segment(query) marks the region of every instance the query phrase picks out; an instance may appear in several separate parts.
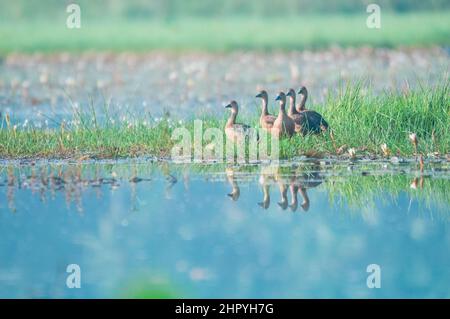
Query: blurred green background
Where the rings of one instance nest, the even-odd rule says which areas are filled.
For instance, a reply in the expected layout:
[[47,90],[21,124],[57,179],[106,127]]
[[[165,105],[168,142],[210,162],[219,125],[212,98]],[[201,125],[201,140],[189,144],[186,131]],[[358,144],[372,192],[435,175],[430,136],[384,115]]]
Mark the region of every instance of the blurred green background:
[[59,0],[0,0],[0,16],[4,19],[36,19],[60,16],[65,16],[65,7],[71,3],[77,3],[82,7],[84,16],[102,19],[118,18],[131,20],[140,19],[165,19],[188,16],[203,17],[225,17],[238,15],[253,16],[277,16],[294,15],[310,13],[363,13],[369,3],[377,3],[383,10],[395,12],[430,11],[450,10],[450,1],[445,0],[342,0],[216,0],[94,0],[63,1]]
[[[62,1],[58,0],[0,0],[0,53],[27,52],[81,51],[90,50],[136,51],[159,50],[182,51],[190,50],[211,51],[248,50],[284,50],[315,49],[333,46],[363,46],[384,47],[448,45],[450,36],[450,1],[446,0],[380,0],[375,2],[381,7],[381,29],[369,29],[366,25],[367,14],[366,6],[375,1],[345,0],[320,1],[314,0],[156,0],[151,1],[137,0],[95,0]],[[81,6],[81,29],[68,29],[66,25],[66,6],[72,2]]]

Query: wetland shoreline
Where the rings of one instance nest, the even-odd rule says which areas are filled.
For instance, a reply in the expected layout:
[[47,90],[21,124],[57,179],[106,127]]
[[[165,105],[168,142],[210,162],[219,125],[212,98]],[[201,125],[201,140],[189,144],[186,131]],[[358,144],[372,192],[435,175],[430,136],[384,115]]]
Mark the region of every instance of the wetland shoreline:
[[[376,95],[364,89],[361,84],[345,87],[336,95],[329,95],[325,103],[313,105],[313,109],[321,113],[329,123],[332,129],[319,135],[294,136],[289,139],[281,139],[279,143],[279,159],[292,159],[299,156],[323,158],[331,155],[343,158],[390,157],[406,158],[423,157],[448,157],[450,152],[450,135],[448,131],[450,112],[450,82],[446,77],[440,85],[402,92],[391,91]],[[93,107],[86,107],[91,112],[84,112],[74,106],[72,119],[54,120],[54,126],[43,129],[27,123],[14,123],[9,114],[5,114],[0,121],[0,158],[5,159],[36,158],[73,159],[130,158],[144,156],[159,158],[168,158],[177,142],[176,129],[183,128],[190,135],[195,137],[195,120],[186,120],[176,121],[168,115],[160,118],[138,114],[121,121],[111,116],[106,111],[101,118]],[[226,115],[224,111],[222,118],[206,116],[202,118],[201,147],[205,150],[211,142],[204,137],[205,130],[217,128],[223,130]],[[251,116],[241,116],[238,120],[255,128],[259,127],[257,112],[257,107]],[[418,138],[417,146],[410,139],[412,134]],[[223,111],[223,107],[217,105],[217,111]]]

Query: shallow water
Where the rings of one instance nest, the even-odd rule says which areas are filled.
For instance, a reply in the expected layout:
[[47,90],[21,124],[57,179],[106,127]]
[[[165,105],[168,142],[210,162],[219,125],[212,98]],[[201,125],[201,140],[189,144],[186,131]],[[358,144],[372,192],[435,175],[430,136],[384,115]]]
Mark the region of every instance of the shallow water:
[[[166,163],[108,161],[93,163],[38,162],[32,165],[15,162],[0,162],[0,297],[247,297],[450,297],[450,256],[449,205],[450,167],[447,161],[428,162],[423,172],[418,171],[417,163],[363,162],[333,162],[322,160],[266,166],[177,165]],[[368,289],[366,282],[368,275],[366,269],[369,264],[378,264],[381,270],[381,289]],[[68,289],[66,266],[77,263],[81,269],[81,288]]]

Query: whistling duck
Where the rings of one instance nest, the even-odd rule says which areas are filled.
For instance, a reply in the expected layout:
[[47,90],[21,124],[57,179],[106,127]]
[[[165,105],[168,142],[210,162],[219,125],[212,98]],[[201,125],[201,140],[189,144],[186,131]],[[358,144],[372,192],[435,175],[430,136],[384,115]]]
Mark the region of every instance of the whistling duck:
[[286,101],[286,96],[284,92],[280,92],[276,98],[276,101],[279,101],[280,105],[280,110],[271,130],[271,134],[276,137],[280,137],[284,135],[290,137],[294,134],[295,130],[295,123],[287,114],[285,109]]
[[262,89],[256,96],[256,98],[261,98],[262,100],[262,112],[260,118],[260,125],[264,130],[269,131],[271,130],[276,119],[276,117],[272,115],[269,114],[268,109],[268,95],[266,91]]
[[308,91],[307,91],[306,87],[302,86],[298,92],[301,97],[300,102],[296,109],[299,114],[304,115],[304,124],[302,124],[301,132],[304,136],[308,133],[313,133],[318,134],[328,129],[329,125],[325,120],[317,111],[307,110],[305,106],[308,95]]
[[290,103],[288,111],[288,116],[291,117],[295,124],[295,132],[297,133],[301,133],[302,131],[302,127],[304,126],[305,122],[305,116],[299,112],[297,110],[295,104],[296,99],[296,95],[295,90],[291,88],[286,95],[287,96],[289,97]]
[[238,112],[238,105],[236,101],[231,101],[230,104],[226,105],[225,108],[230,108],[231,112],[230,116],[226,123],[225,128],[225,133],[228,139],[232,140],[234,142],[245,140],[245,138],[249,133],[250,126],[244,124],[240,124],[236,123],[236,120]]

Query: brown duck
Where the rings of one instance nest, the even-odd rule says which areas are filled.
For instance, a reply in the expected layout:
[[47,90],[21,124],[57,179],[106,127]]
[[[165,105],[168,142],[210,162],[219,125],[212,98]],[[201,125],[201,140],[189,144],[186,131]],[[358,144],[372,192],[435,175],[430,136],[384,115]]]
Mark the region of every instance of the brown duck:
[[269,114],[268,109],[268,95],[266,91],[262,89],[256,96],[256,98],[261,98],[262,100],[262,110],[260,118],[260,125],[264,130],[269,131],[271,130],[276,119],[276,117],[272,115]]
[[288,96],[290,101],[290,104],[288,110],[288,116],[291,117],[295,124],[295,131],[296,133],[300,133],[302,132],[302,128],[305,124],[305,115],[297,111],[295,103],[296,99],[296,95],[295,90],[291,88],[288,92],[286,96]]
[[301,96],[300,101],[296,108],[297,112],[305,118],[301,122],[301,134],[305,135],[311,133],[318,134],[328,129],[329,125],[322,116],[322,115],[315,111],[306,109],[305,105],[308,97],[308,90],[303,85],[297,93]]
[[279,101],[280,105],[280,110],[271,130],[271,134],[276,137],[286,136],[291,137],[295,132],[295,122],[290,118],[286,112],[285,108],[286,102],[286,96],[284,92],[280,92],[276,98],[276,101]]
[[231,112],[230,116],[226,123],[225,127],[225,131],[226,137],[230,140],[234,142],[245,140],[245,138],[249,133],[250,125],[236,123],[236,119],[238,114],[238,106],[237,102],[233,100],[229,104],[224,107],[226,108],[230,108]]

